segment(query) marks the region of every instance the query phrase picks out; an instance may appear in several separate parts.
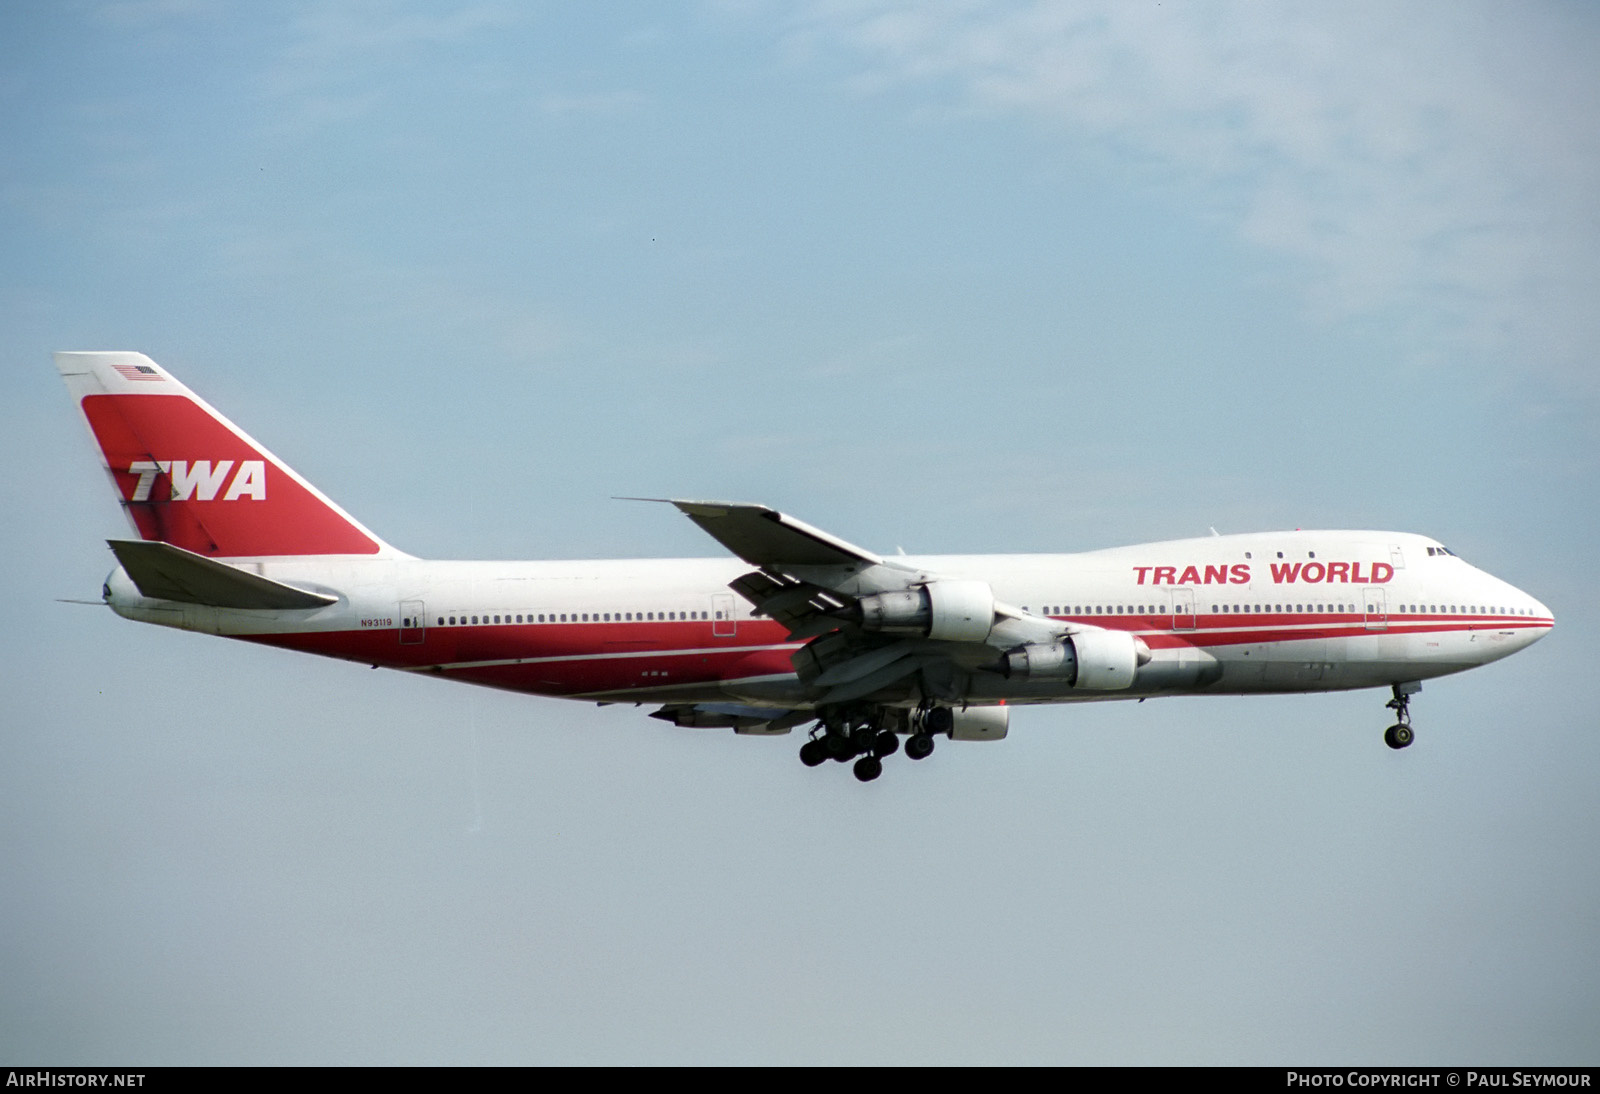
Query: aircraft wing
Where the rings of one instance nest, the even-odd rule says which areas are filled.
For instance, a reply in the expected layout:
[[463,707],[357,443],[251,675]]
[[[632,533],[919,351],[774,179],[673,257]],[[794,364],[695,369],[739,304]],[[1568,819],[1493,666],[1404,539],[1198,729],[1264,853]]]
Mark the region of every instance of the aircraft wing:
[[[791,638],[810,640],[791,658],[797,672],[818,704],[844,703],[873,694],[915,689],[921,694],[951,697],[965,690],[965,677],[994,661],[997,651],[1032,641],[1050,641],[1063,631],[1061,625],[995,601],[987,583],[932,574],[880,556],[763,505],[671,499],[671,503],[740,558],[759,568],[730,582],[730,587],[752,604],[756,614],[770,617],[789,629]],[[902,623],[881,618],[883,594],[897,596],[895,609],[912,613]]]
[[741,735],[776,735],[788,733],[795,725],[814,719],[815,713],[808,709],[756,707],[737,703],[668,703],[650,716],[681,727],[712,728],[732,728]]
[[779,511],[757,504],[666,499],[739,558],[756,566],[781,568],[797,566],[872,566],[882,564],[883,560],[873,553],[842,540]]
[[882,559],[878,555],[767,506],[749,503],[679,499],[650,499],[668,501],[740,559],[760,568],[730,583],[731,587],[754,606],[755,611],[787,626],[793,638],[809,638],[839,628],[842,616],[858,595],[908,587],[915,575]]

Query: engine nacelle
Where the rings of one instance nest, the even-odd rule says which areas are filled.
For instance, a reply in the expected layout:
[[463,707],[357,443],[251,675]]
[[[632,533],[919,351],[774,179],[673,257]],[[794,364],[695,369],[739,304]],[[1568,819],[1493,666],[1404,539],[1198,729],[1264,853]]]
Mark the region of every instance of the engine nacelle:
[[935,707],[924,715],[923,729],[929,733],[946,734],[953,740],[967,741],[1003,739],[1007,734],[1009,722],[1009,706],[970,706],[965,708]]
[[860,624],[864,630],[922,635],[932,639],[963,642],[982,642],[988,638],[995,621],[993,590],[986,582],[971,580],[939,580],[914,589],[870,595],[858,599],[856,606]]
[[1064,678],[1069,686],[1086,690],[1123,690],[1132,686],[1139,667],[1152,659],[1149,648],[1137,637],[1122,631],[1095,629],[1081,631],[1057,642],[1022,645],[1009,651],[1001,660],[1000,671],[1009,678]]

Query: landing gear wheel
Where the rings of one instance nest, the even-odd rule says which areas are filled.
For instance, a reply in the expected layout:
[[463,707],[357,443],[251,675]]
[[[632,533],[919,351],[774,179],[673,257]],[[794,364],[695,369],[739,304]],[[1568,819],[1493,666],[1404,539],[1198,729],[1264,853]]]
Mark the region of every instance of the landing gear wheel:
[[850,738],[855,755],[863,756],[873,753],[876,735],[872,728],[862,725],[854,729],[851,733]]
[[1409,704],[1411,695],[1421,690],[1421,682],[1414,681],[1409,683],[1397,683],[1392,686],[1392,699],[1385,705],[1396,712],[1397,722],[1386,730],[1384,736],[1385,743],[1392,749],[1398,750],[1409,746],[1414,741],[1414,734],[1410,724]]
[[829,733],[825,738],[827,754],[836,761],[845,762],[853,758],[857,754],[851,739],[840,734]]
[[884,730],[878,733],[873,746],[873,754],[880,759],[892,755],[899,750],[899,740],[897,735],[889,730]]
[[882,772],[882,762],[876,756],[866,756],[857,760],[853,768],[855,777],[861,782],[869,782],[878,778]]
[[807,741],[799,750],[799,759],[808,767],[814,767],[820,765],[828,759],[830,754],[828,750],[826,739],[818,738]]
[[1398,723],[1387,729],[1384,735],[1384,741],[1392,749],[1399,750],[1407,747],[1414,741],[1414,734],[1412,729],[1408,724]]
[[917,733],[907,738],[905,745],[905,750],[907,757],[913,760],[920,760],[926,758],[933,752],[935,743],[933,737],[924,733]]
[[935,707],[926,713],[923,722],[924,733],[935,734],[949,735],[953,728],[954,717],[950,707]]

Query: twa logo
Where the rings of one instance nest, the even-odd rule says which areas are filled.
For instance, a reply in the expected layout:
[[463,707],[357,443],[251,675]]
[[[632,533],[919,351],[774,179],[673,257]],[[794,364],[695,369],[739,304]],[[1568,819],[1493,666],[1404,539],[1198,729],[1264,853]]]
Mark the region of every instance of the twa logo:
[[228,482],[221,501],[234,501],[244,498],[257,501],[266,501],[265,461],[259,460],[241,461],[230,482],[227,477],[234,466],[234,461],[197,461],[135,461],[129,465],[129,473],[139,475],[130,502],[149,502],[151,490],[158,475],[168,475],[170,482],[170,501],[215,501],[224,483]]

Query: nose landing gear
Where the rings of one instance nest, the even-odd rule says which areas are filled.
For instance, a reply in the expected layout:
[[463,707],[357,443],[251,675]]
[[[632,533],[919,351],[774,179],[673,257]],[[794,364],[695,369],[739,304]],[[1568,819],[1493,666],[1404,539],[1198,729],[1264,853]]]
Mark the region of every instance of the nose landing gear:
[[1393,698],[1385,705],[1396,712],[1397,721],[1385,731],[1384,740],[1388,747],[1397,750],[1405,748],[1413,743],[1414,737],[1409,710],[1410,696],[1422,690],[1420,681],[1395,683],[1392,687]]

